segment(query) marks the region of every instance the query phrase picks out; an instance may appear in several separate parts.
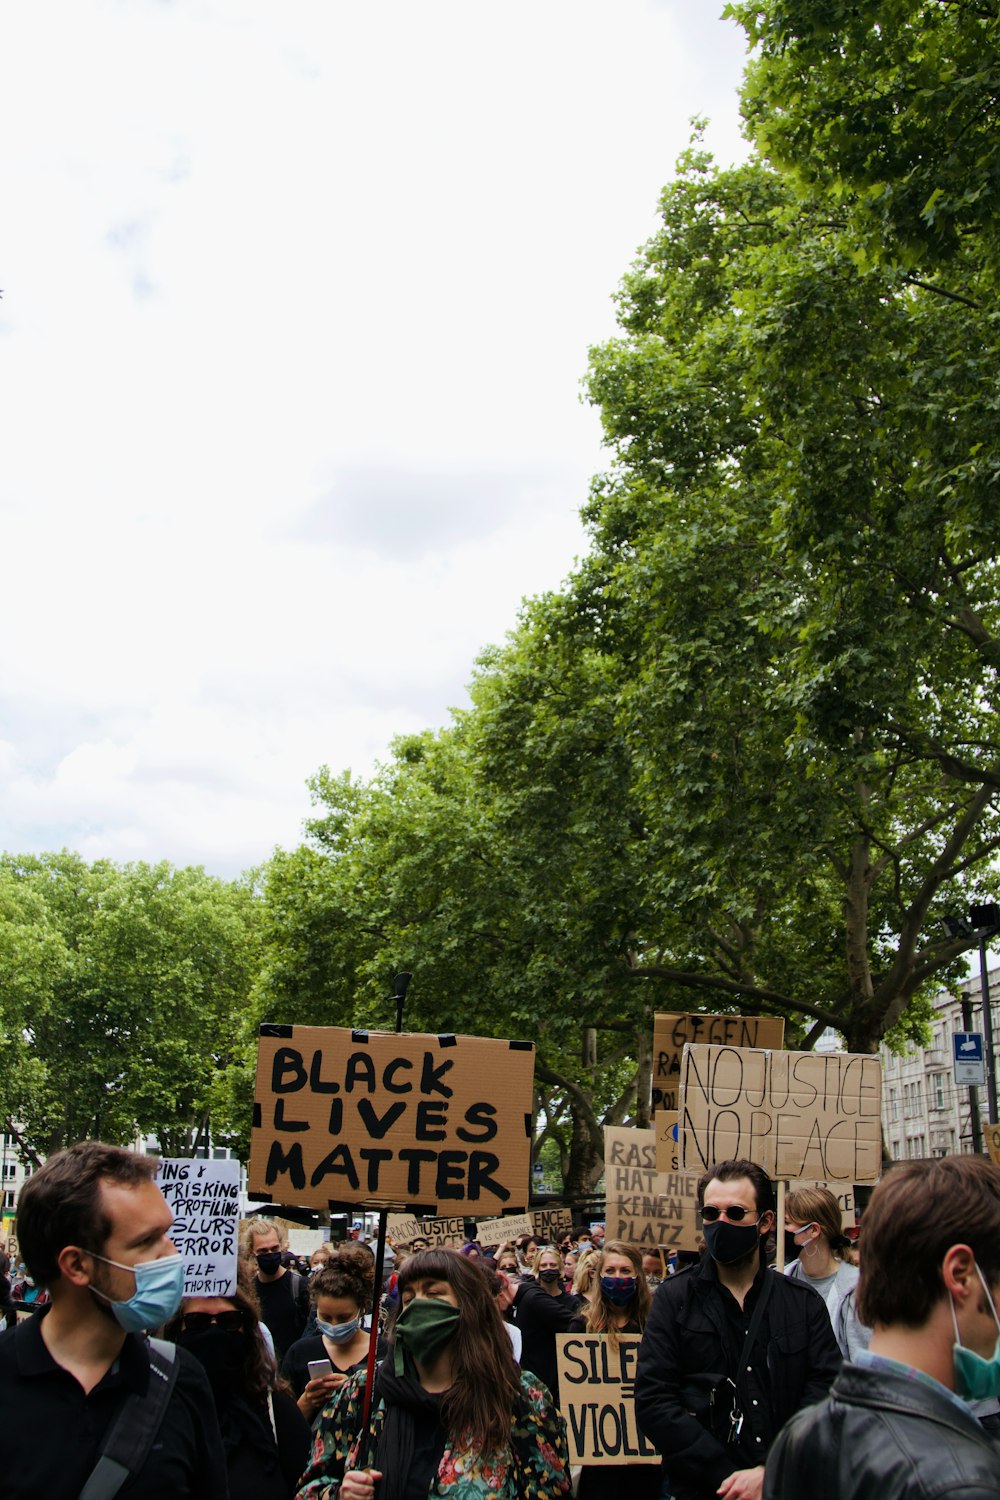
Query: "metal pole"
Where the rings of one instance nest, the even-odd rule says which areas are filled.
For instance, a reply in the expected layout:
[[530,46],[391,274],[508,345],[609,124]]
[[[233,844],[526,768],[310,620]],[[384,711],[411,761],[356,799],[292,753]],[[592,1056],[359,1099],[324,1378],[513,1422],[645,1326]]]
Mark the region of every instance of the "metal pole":
[[998,1124],[996,1074],[989,978],[987,964],[986,944],[987,938],[995,935],[995,929],[980,927],[979,932],[981,994],[987,1079],[987,1088],[990,1123]]
[[[363,1410],[363,1431],[368,1435],[363,1438],[360,1458],[364,1455],[361,1466],[367,1467],[370,1460],[371,1439],[369,1421],[373,1398],[376,1352],[378,1339],[387,1228],[388,1210],[384,1209],[379,1211],[372,1318],[372,1328],[367,1365]],[[396,1033],[401,1034],[403,1030],[403,1016],[406,992],[412,975],[408,973],[400,973],[395,977],[393,998],[396,1004]]]
[[[973,1085],[968,1088],[971,1130],[973,1149],[975,1153],[981,1154],[983,1149],[983,1142],[977,1089]],[[961,996],[962,1019],[963,1029],[967,1034],[973,1032],[973,1019],[971,998],[964,992]]]

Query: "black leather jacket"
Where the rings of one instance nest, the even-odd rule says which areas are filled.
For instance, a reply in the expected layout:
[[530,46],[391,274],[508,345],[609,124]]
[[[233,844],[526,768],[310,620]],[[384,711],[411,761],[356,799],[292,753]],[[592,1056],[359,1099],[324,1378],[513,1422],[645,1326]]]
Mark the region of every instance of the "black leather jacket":
[[[762,1277],[772,1278],[769,1299],[746,1367],[737,1369],[742,1340],[728,1318],[714,1263],[707,1256],[701,1267],[682,1272],[663,1282],[656,1292],[638,1356],[635,1389],[636,1414],[640,1428],[661,1452],[676,1500],[714,1500],[719,1485],[735,1470],[762,1464],[781,1426],[803,1406],[822,1400],[842,1362],[825,1303],[815,1290],[762,1266],[757,1276],[758,1297]],[[726,1381],[735,1376],[744,1421],[738,1442],[727,1442],[733,1391]]]
[[871,1500],[997,1500],[1000,1495],[1000,1447],[984,1432],[976,1418],[957,1407],[946,1394],[905,1375],[847,1364],[835,1380],[828,1399],[795,1417],[777,1439],[767,1461],[763,1500]]

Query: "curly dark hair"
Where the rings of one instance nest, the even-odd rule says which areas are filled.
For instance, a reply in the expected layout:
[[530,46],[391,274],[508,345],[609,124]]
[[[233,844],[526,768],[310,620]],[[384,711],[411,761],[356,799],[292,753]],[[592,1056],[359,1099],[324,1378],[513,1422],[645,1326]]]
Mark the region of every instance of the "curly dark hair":
[[310,1294],[314,1307],[319,1297],[324,1296],[349,1298],[362,1308],[371,1308],[375,1287],[375,1265],[371,1253],[359,1245],[344,1245],[310,1281]]
[[417,1281],[446,1281],[454,1290],[461,1315],[451,1349],[454,1381],[442,1399],[442,1423],[450,1434],[467,1434],[473,1446],[483,1452],[495,1453],[509,1443],[513,1416],[520,1391],[520,1380],[511,1344],[485,1272],[477,1262],[447,1250],[429,1250],[412,1255],[397,1278],[400,1297]]

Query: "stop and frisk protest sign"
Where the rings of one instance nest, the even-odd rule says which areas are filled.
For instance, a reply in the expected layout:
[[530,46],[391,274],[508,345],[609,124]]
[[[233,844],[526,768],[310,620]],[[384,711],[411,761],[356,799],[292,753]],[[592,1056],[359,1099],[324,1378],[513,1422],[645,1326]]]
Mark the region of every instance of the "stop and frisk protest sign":
[[237,1275],[240,1175],[240,1163],[234,1160],[171,1159],[160,1160],[156,1181],[174,1215],[169,1235],[184,1262],[184,1292],[185,1296],[228,1297],[235,1291]]
[[527,1203],[530,1160],[534,1047],[531,1043],[460,1036],[372,1032],[346,1029],[267,1024],[260,1027],[249,1175],[249,1197],[316,1207],[359,1203],[411,1211],[416,1218],[524,1209]]
[[683,1168],[699,1172],[718,1162],[739,1157],[758,1163],[775,1179],[861,1184],[877,1182],[881,1171],[881,1068],[878,1056],[832,1053],[769,1051],[706,1045],[686,1045],[683,1052],[680,1099],[680,1158]]
[[748,1017],[724,1014],[678,1013],[654,1013],[652,1102],[654,1110],[677,1110],[683,1047],[687,1044],[723,1044],[740,1048],[782,1048],[784,1039],[784,1019],[768,1016]]
[[559,1406],[566,1418],[571,1464],[660,1464],[660,1454],[637,1429],[634,1402],[635,1369],[641,1338],[637,1335],[619,1335],[613,1348],[606,1334],[556,1334]]
[[655,1131],[622,1127],[605,1127],[606,1234],[608,1240],[619,1239],[639,1247],[696,1250],[701,1232],[698,1221],[696,1196],[697,1174],[684,1172],[657,1172]]

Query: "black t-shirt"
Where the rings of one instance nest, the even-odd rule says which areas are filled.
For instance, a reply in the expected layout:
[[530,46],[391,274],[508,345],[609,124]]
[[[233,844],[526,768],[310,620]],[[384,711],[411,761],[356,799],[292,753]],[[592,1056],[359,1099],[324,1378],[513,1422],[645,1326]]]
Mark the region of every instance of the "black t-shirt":
[[254,1285],[261,1307],[261,1319],[272,1335],[279,1366],[288,1349],[303,1334],[308,1316],[308,1283],[296,1273],[287,1271],[274,1281],[266,1282],[255,1276]]
[[[120,1356],[88,1395],[75,1377],[55,1362],[41,1338],[45,1313],[39,1313],[0,1336],[0,1490],[4,1500],[76,1500],[98,1459],[101,1443],[127,1394],[145,1391],[151,1377],[147,1343],[141,1334],[127,1334]],[[140,1474],[125,1481],[118,1495],[143,1500],[226,1500],[230,1491],[212,1392],[202,1366],[187,1351],[177,1349],[178,1376],[159,1430]]]
[[562,1291],[555,1297],[534,1283],[522,1283],[515,1295],[515,1321],[522,1334],[521,1369],[532,1373],[546,1385],[556,1401],[558,1392],[555,1336],[557,1332],[569,1332],[571,1322],[580,1305],[580,1298]]
[[[281,1374],[291,1385],[297,1397],[301,1395],[309,1380],[308,1363],[315,1360],[328,1359],[329,1353],[320,1334],[300,1338],[288,1351],[281,1365]],[[368,1355],[364,1355],[361,1359],[342,1369],[344,1373],[349,1374],[366,1367]],[[379,1362],[385,1357],[387,1346],[383,1338],[378,1338],[376,1355]],[[334,1365],[336,1371],[342,1367]]]

